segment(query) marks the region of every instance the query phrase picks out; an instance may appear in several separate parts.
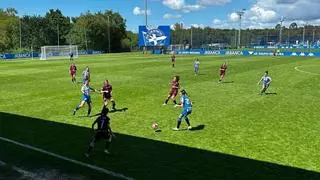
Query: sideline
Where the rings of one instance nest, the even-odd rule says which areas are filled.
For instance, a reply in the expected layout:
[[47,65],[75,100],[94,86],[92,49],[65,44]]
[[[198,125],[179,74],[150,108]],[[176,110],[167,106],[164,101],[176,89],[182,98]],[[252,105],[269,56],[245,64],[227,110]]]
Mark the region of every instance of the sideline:
[[11,143],[16,145],[21,146],[25,148],[40,152],[44,154],[45,154],[58,158],[78,165],[89,168],[102,173],[127,180],[133,180],[133,178],[122,175],[123,174],[116,173],[112,171],[101,168],[100,167],[84,163],[73,159],[56,154],[39,148],[34,147],[30,145],[25,144],[9,139],[5,138],[0,136],[0,140]]

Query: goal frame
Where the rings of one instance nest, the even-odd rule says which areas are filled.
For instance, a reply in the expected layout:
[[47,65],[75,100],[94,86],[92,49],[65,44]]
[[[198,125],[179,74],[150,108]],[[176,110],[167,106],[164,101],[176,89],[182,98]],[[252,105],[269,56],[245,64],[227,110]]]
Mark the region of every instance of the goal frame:
[[[53,45],[49,46],[43,46],[41,47],[40,60],[57,59],[61,59],[68,58],[70,57],[70,53],[73,53],[73,58],[77,58],[79,57],[78,50],[78,46],[76,45],[66,45],[56,46]],[[48,53],[48,49],[50,49],[49,51]]]

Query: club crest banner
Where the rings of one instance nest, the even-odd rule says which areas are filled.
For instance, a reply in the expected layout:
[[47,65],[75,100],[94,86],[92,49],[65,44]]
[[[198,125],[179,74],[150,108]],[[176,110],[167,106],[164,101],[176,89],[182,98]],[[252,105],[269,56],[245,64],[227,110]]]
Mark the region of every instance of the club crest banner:
[[170,26],[160,26],[156,27],[148,26],[139,26],[139,46],[169,46],[170,44]]

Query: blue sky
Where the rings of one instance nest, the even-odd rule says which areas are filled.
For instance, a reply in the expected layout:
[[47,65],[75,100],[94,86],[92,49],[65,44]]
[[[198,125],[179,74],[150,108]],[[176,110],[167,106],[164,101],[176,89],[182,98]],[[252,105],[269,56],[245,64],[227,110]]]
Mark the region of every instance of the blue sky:
[[[148,24],[157,25],[171,25],[177,22],[183,22],[186,28],[193,26],[203,27],[207,26],[219,28],[231,28],[238,27],[239,17],[235,11],[245,8],[246,10],[243,19],[243,27],[248,28],[257,28],[274,27],[279,21],[282,15],[285,17],[285,23],[289,24],[294,21],[301,25],[306,23],[313,24],[320,24],[320,15],[318,7],[320,7],[320,0],[148,0],[149,19]],[[144,0],[0,0],[0,8],[12,7],[18,10],[19,15],[30,14],[43,15],[51,8],[55,9],[58,8],[67,16],[79,16],[81,12],[85,12],[89,10],[92,12],[101,11],[108,9],[119,12],[127,21],[127,29],[137,31],[138,25],[144,24]]]

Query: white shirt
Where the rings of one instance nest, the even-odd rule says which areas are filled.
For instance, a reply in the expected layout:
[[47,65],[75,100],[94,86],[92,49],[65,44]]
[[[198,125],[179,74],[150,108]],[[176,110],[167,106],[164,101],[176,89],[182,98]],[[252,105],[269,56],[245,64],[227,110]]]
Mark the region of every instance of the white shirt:
[[261,79],[261,80],[263,84],[267,84],[271,82],[271,80],[272,80],[270,76],[263,76]]
[[195,61],[194,63],[194,67],[199,67],[200,63],[200,61]]
[[90,87],[85,85],[83,85],[81,89],[81,91],[82,91],[84,95],[90,95]]

